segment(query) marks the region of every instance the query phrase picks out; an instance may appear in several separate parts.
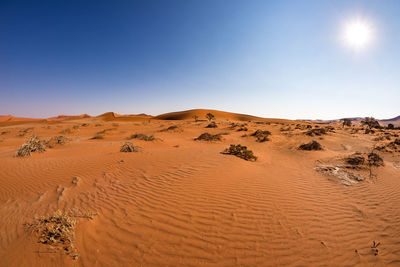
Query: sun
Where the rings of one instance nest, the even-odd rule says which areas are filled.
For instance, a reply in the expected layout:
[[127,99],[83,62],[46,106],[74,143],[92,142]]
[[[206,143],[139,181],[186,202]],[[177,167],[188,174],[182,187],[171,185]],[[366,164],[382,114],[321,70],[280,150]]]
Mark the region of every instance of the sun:
[[342,37],[345,44],[356,51],[365,50],[371,43],[373,39],[373,28],[370,22],[365,19],[358,18],[349,21],[344,25],[343,30],[343,35]]

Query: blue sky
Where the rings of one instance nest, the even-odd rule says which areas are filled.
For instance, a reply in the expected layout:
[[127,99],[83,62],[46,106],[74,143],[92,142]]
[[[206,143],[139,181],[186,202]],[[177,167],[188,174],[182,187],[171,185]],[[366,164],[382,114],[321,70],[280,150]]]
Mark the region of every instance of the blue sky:
[[[283,1],[170,0],[148,1],[38,1],[0,1],[0,114],[30,117],[47,117],[62,114],[87,114],[96,115],[109,111],[125,114],[146,113],[155,115],[167,112],[197,108],[208,108],[268,117],[299,119],[329,119],[358,116],[373,116],[379,118],[390,118],[400,115],[400,1],[322,1]],[[368,20],[374,29],[373,41],[367,49],[357,52],[344,45],[340,38],[344,22],[360,16]]]

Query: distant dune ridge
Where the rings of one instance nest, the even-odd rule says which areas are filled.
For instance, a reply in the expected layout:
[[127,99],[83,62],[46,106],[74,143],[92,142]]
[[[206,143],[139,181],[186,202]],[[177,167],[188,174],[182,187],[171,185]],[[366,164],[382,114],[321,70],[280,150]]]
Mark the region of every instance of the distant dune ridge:
[[[254,121],[263,121],[267,120],[273,122],[278,122],[284,119],[278,119],[264,118],[246,114],[241,114],[223,111],[207,109],[193,109],[191,110],[180,111],[167,113],[155,116],[149,115],[143,113],[139,114],[133,114],[123,115],[112,112],[107,112],[94,117],[107,121],[115,120],[124,121],[141,121],[150,119],[163,120],[192,120],[196,117],[200,120],[206,120],[206,113],[211,113],[216,116],[220,120]],[[14,124],[30,121],[56,121],[73,120],[90,118],[93,117],[87,114],[75,115],[62,115],[57,116],[44,119],[36,118],[15,117],[11,115],[0,115],[0,123],[7,122]],[[394,118],[378,120],[384,125],[391,123],[396,126],[400,126],[400,115]],[[327,123],[340,121],[341,119],[335,120],[302,120],[305,121]],[[361,121],[363,117],[348,118],[354,121]]]

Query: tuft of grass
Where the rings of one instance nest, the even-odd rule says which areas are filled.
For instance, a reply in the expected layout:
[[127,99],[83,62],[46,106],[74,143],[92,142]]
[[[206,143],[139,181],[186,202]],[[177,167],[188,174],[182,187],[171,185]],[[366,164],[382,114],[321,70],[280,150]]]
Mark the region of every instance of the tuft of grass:
[[215,134],[215,135],[207,133],[204,133],[202,134],[198,137],[193,140],[199,141],[197,140],[208,141],[221,141],[222,139],[222,138],[221,134]]
[[322,148],[321,144],[316,141],[312,141],[312,142],[300,145],[298,148],[300,150],[305,150],[309,151],[314,150],[322,150]]
[[145,141],[154,141],[155,139],[156,138],[152,135],[147,135],[139,133],[138,135],[137,133],[132,135],[127,139],[137,139]]
[[247,149],[247,147],[239,144],[237,145],[231,144],[230,147],[221,152],[222,154],[226,154],[233,155],[248,161],[256,161],[257,159],[257,158],[253,153],[253,151]]
[[123,144],[120,149],[120,152],[137,152],[139,151],[139,147],[133,145],[133,143],[129,142],[127,142]]
[[32,135],[32,136],[28,138],[28,139],[17,151],[15,155],[16,157],[20,157],[31,156],[31,152],[44,152],[46,149],[45,141],[39,139],[36,135]]

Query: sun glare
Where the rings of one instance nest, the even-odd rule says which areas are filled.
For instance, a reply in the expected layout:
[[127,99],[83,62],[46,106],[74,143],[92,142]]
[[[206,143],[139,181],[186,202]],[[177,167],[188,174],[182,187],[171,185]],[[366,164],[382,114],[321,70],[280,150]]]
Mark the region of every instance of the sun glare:
[[360,51],[366,49],[373,39],[373,29],[371,23],[364,19],[359,18],[347,22],[344,27],[343,32],[343,40],[345,44],[356,51]]

